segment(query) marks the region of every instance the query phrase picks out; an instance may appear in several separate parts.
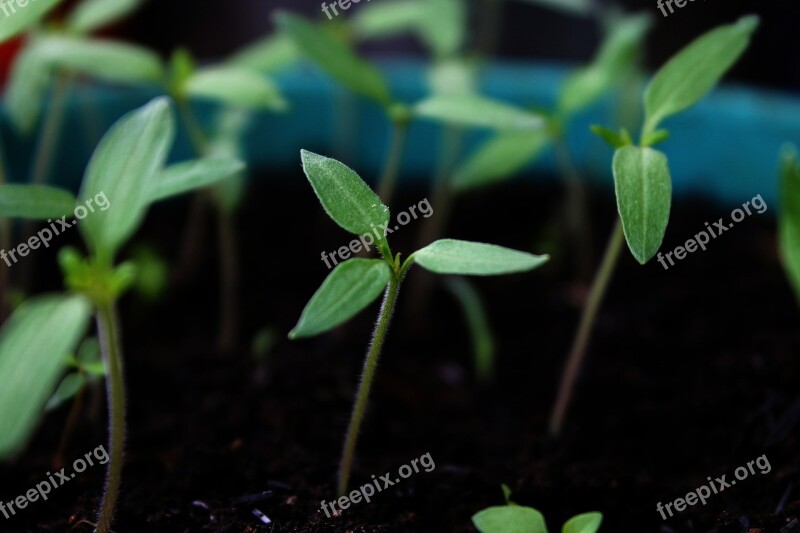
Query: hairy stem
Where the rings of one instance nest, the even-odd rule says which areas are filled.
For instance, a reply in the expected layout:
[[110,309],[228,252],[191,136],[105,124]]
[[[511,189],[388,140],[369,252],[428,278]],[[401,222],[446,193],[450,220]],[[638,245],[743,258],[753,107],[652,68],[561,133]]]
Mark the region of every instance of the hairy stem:
[[401,165],[406,142],[407,138],[408,124],[406,120],[394,120],[392,124],[392,128],[389,154],[379,183],[378,194],[385,205],[390,205],[394,192]]
[[580,371],[598,312],[611,279],[624,243],[624,235],[621,222],[618,217],[616,223],[608,243],[603,260],[594,280],[592,286],[588,300],[582,312],[578,329],[569,354],[566,367],[560,385],[555,406],[550,419],[550,433],[555,436],[559,434],[570,402],[575,382]]
[[391,320],[403,276],[393,273],[386,291],[379,315],[378,321],[364,364],[362,376],[348,428],[339,467],[338,496],[346,494],[360,427],[364,417],[369,398],[370,391],[380,355]]
[[107,391],[110,425],[109,444],[110,460],[108,464],[107,478],[101,506],[97,521],[96,533],[109,533],[119,494],[122,472],[126,423],[124,377],[122,355],[120,347],[120,328],[113,304],[101,304],[98,309],[96,318],[101,351],[107,371]]

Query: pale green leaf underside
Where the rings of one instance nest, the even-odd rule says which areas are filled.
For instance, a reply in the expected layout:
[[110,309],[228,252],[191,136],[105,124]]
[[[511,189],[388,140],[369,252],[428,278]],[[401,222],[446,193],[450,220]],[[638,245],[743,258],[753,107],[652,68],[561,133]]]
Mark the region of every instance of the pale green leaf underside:
[[151,195],[165,162],[174,137],[174,121],[168,99],[160,96],[145,106],[128,114],[115,123],[101,140],[90,161],[85,174],[79,199],[83,201],[103,192],[112,206],[104,211],[96,211],[82,221],[80,227],[92,251],[111,257],[137,229],[151,201]]
[[123,19],[136,10],[143,4],[145,0],[83,0],[76,7],[70,15],[66,25],[72,30],[79,33],[89,33],[119,21]]
[[613,170],[618,210],[628,245],[635,258],[643,265],[650,260],[657,252],[663,240],[670,214],[672,187],[667,158],[664,154],[654,149],[634,146],[627,146],[616,150],[613,162]]
[[383,237],[383,231],[379,229],[389,221],[389,210],[367,184],[350,168],[338,161],[302,149],[301,156],[304,171],[326,212],[340,227],[356,235],[374,234],[376,228]]
[[77,199],[68,191],[51,186],[7,184],[8,185],[0,185],[0,217],[16,218],[38,220],[56,219],[66,215],[72,215]]
[[746,16],[734,24],[719,27],[699,37],[679,52],[657,72],[647,88],[644,95],[646,118],[645,134],[655,130],[660,122],[669,116],[686,109],[693,105],[712,89],[729,68],[735,63],[748,46],[752,34],[758,26],[759,20],[757,16]]
[[193,76],[188,79],[184,88],[187,95],[191,97],[208,99],[228,105],[250,109],[265,109],[277,111],[284,111],[288,108],[288,104],[274,83],[263,75],[240,67],[211,67],[196,72]]
[[481,533],[548,533],[543,515],[538,511],[529,507],[512,505],[508,506],[498,506],[487,508],[473,515],[472,522]]
[[86,299],[76,296],[45,296],[32,299],[20,306],[0,331],[0,459],[12,456],[22,448],[36,425],[47,401],[52,394],[70,353],[74,352],[88,324],[91,307]]
[[154,185],[154,189],[151,193],[150,201],[154,202],[212,185],[237,174],[245,169],[245,164],[237,159],[218,157],[184,162],[167,167],[160,174]]
[[41,39],[37,44],[38,52],[44,61],[54,68],[87,75],[106,81],[126,83],[161,83],[164,78],[164,67],[158,55],[142,47],[114,41],[76,37],[50,36]]
[[520,109],[508,104],[476,95],[434,95],[415,105],[413,111],[416,116],[459,126],[481,128],[487,128],[497,130],[531,130],[543,128],[545,124],[544,119],[539,115]]
[[784,158],[781,176],[781,208],[779,218],[779,238],[781,257],[789,279],[800,302],[800,166],[794,153],[788,153]]
[[5,107],[14,126],[23,134],[30,134],[36,126],[41,115],[44,102],[52,77],[52,69],[40,51],[36,42],[32,42],[23,48],[14,62],[5,92]]
[[544,264],[550,258],[546,255],[535,255],[495,245],[450,239],[441,239],[417,251],[414,255],[415,262],[426,269],[439,274],[453,274],[482,276],[508,274],[532,270]]
[[15,36],[19,33],[33,26],[41,18],[63,0],[30,0],[24,7],[15,3],[13,4],[15,11],[12,12],[11,3],[7,2],[8,15],[3,13],[0,17],[0,44]]
[[452,184],[455,191],[462,192],[502,181],[513,176],[539,155],[548,144],[548,134],[543,130],[531,132],[524,132],[501,133],[486,142],[473,153],[469,157],[455,172]]
[[284,34],[275,34],[251,44],[235,54],[232,58],[228,60],[228,64],[241,68],[247,68],[265,74],[273,73],[294,63],[300,58],[300,52],[290,37]]
[[374,259],[350,259],[338,265],[329,275],[308,303],[294,329],[290,332],[289,337],[293,339],[313,336],[329,330],[347,321],[375,300],[382,292],[388,283],[391,275],[390,267],[382,260]]
[[301,17],[281,11],[276,17],[277,25],[290,36],[303,54],[335,79],[353,91],[386,106],[391,102],[388,86],[382,75],[374,66],[358,57],[347,45],[331,35],[321,26],[313,24]]
[[562,533],[596,533],[599,529],[602,522],[603,516],[600,512],[591,512],[574,516],[565,523],[562,529]]

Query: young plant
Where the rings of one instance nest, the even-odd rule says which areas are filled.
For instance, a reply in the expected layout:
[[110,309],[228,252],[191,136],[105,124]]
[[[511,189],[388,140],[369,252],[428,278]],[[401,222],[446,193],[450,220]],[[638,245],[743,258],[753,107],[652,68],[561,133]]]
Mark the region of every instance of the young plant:
[[639,145],[635,145],[624,127],[619,133],[597,126],[592,130],[616,149],[612,165],[617,206],[619,216],[613,230],[600,267],[593,282],[588,301],[584,308],[567,362],[550,422],[550,433],[559,434],[570,401],[575,381],[579,373],[596,317],[617,262],[623,243],[627,242],[629,250],[640,264],[645,264],[657,253],[663,240],[670,214],[672,187],[667,155],[651,147],[667,139],[669,131],[659,128],[663,120],[692,106],[711,90],[748,47],[751,36],[759,24],[756,16],[746,16],[734,24],[721,26],[696,39],[672,58],[656,73],[644,92],[645,115]]
[[779,231],[779,245],[781,258],[789,280],[795,292],[800,304],[800,161],[798,161],[797,152],[794,147],[787,147],[784,152],[782,162],[780,188],[780,210],[778,223]]
[[[506,502],[505,506],[494,506],[483,510],[473,515],[472,520],[475,527],[482,533],[549,533],[542,513],[533,508],[521,506],[510,500],[511,490],[504,484],[502,488]],[[596,533],[599,529],[604,515],[598,512],[590,512],[574,516],[562,525],[561,533]]]
[[309,337],[325,332],[347,321],[371,303],[383,292],[384,296],[375,331],[366,356],[363,373],[346,436],[339,470],[338,493],[343,496],[347,489],[359,431],[365,413],[376,368],[396,303],[401,284],[412,265],[416,263],[434,273],[484,276],[507,274],[533,270],[547,261],[548,256],[538,256],[494,245],[447,239],[437,241],[411,254],[402,262],[400,254],[394,255],[389,245],[385,231],[389,224],[389,210],[381,200],[355,172],[340,162],[303,150],[301,156],[304,172],[327,214],[342,228],[362,238],[369,236],[380,252],[381,259],[352,258],[339,264],[330,274],[308,303],[295,327],[289,334],[290,339]]
[[107,208],[94,211],[79,223],[80,230],[89,251],[88,258],[71,248],[61,250],[59,258],[67,287],[73,295],[35,298],[21,307],[0,332],[0,459],[13,455],[24,445],[49,397],[67,358],[82,337],[90,312],[95,315],[100,348],[105,369],[110,423],[108,477],[96,526],[98,533],[109,532],[120,488],[125,436],[125,398],[120,326],[117,315],[117,302],[135,280],[133,265],[127,262],[115,267],[115,257],[140,225],[150,205],[157,201],[217,182],[242,169],[240,161],[223,159],[206,159],[164,167],[174,135],[174,121],[168,99],[159,98],[120,119],[101,140],[87,168],[78,198],[63,190],[44,186],[7,185],[0,188],[0,215],[36,220],[56,219],[76,212],[78,206],[87,206],[101,196],[107,199]]

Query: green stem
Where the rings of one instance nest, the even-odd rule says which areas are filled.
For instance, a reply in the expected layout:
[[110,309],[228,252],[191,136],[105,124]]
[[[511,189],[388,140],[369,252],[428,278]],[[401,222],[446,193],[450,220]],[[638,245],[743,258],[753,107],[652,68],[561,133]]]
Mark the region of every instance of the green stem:
[[407,120],[393,120],[392,127],[389,155],[380,180],[378,190],[378,194],[385,205],[390,205],[393,196],[402,161],[404,151],[407,138],[408,124]]
[[609,240],[603,260],[594,280],[592,286],[588,300],[582,312],[579,326],[567,362],[558,393],[556,403],[550,419],[550,433],[555,436],[559,434],[572,396],[574,385],[581,368],[597,315],[615,268],[625,240],[621,221],[617,218],[616,224]]
[[378,322],[364,364],[362,378],[358,390],[347,432],[340,462],[338,488],[338,495],[341,496],[346,494],[360,427],[364,417],[369,398],[370,392],[381,351],[391,320],[405,269],[401,269],[400,273],[393,273],[386,291],[380,312]]
[[47,183],[55,152],[61,132],[66,109],[66,99],[72,76],[68,74],[62,73],[57,76],[52,99],[37,147],[30,183],[38,185]]
[[203,157],[207,151],[208,143],[204,132],[191,107],[190,103],[184,98],[178,97],[176,101],[180,118],[186,129],[193,147],[198,157]]
[[125,435],[125,397],[122,356],[120,346],[120,331],[115,309],[113,304],[103,304],[98,307],[96,319],[101,350],[108,375],[106,379],[110,426],[109,442],[110,458],[108,465],[106,484],[97,521],[96,533],[108,533],[112,522],[121,484]]
[[588,205],[586,190],[586,186],[565,142],[563,136],[558,136],[553,143],[558,167],[565,179],[566,187],[566,204],[564,212],[566,219],[566,230],[573,249],[577,272],[581,280],[588,280],[591,275],[593,253],[588,231],[589,227],[587,220]]

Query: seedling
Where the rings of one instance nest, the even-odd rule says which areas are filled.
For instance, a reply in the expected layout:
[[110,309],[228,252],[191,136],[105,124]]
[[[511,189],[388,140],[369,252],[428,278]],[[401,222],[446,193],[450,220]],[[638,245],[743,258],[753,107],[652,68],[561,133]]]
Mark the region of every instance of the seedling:
[[757,16],[746,16],[734,24],[721,26],[696,39],[667,62],[655,75],[644,92],[645,115],[639,145],[634,145],[630,134],[623,128],[619,133],[600,127],[592,128],[595,133],[616,149],[612,164],[617,205],[619,215],[583,311],[566,366],[550,422],[551,434],[559,434],[568,407],[575,381],[580,370],[598,311],[616,265],[623,243],[627,242],[629,250],[640,264],[645,264],[656,254],[662,243],[670,213],[672,189],[667,155],[651,147],[669,137],[668,130],[658,128],[663,120],[692,106],[711,90],[748,47],[750,38],[758,25]]
[[[521,506],[510,500],[511,490],[504,484],[502,487],[506,502],[506,506],[496,506],[485,509],[473,515],[472,522],[481,533],[548,533],[545,521],[541,512],[533,508]],[[599,529],[604,515],[598,512],[590,512],[574,516],[562,525],[561,533],[596,533]]]
[[784,150],[781,173],[780,194],[781,205],[779,217],[779,243],[781,256],[787,275],[800,303],[800,165],[795,147],[788,147]]
[[389,223],[389,210],[369,187],[354,171],[338,161],[303,150],[301,156],[304,172],[327,214],[343,229],[361,237],[363,243],[368,235],[377,246],[382,259],[353,258],[339,264],[330,274],[306,306],[296,326],[288,335],[292,340],[317,335],[344,323],[371,303],[384,291],[384,297],[376,327],[365,361],[363,373],[346,436],[339,472],[338,493],[342,495],[346,493],[359,430],[366,410],[371,386],[402,282],[414,262],[434,273],[484,276],[506,274],[533,270],[547,261],[548,256],[538,256],[494,245],[447,239],[437,241],[411,254],[401,262],[401,254],[393,255],[385,231]]
[[9,457],[19,451],[29,436],[55,385],[68,354],[73,353],[86,328],[90,314],[95,314],[101,353],[105,369],[110,420],[108,477],[96,526],[98,533],[107,533],[110,529],[120,487],[125,435],[125,398],[119,321],[116,310],[118,300],[136,280],[132,263],[115,264],[115,256],[138,228],[151,204],[163,199],[218,182],[243,169],[240,161],[225,159],[203,159],[163,168],[174,136],[174,122],[168,99],[160,98],[120,119],[102,139],[87,168],[78,199],[66,191],[46,186],[7,185],[0,188],[0,216],[44,220],[72,214],[78,205],[84,205],[102,193],[109,199],[110,207],[93,213],[79,223],[79,228],[89,251],[88,258],[71,248],[62,249],[58,258],[71,294],[33,298],[17,310],[0,332],[0,458]]

